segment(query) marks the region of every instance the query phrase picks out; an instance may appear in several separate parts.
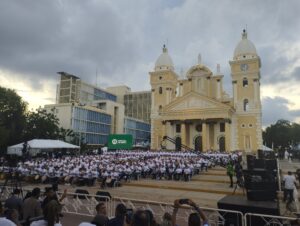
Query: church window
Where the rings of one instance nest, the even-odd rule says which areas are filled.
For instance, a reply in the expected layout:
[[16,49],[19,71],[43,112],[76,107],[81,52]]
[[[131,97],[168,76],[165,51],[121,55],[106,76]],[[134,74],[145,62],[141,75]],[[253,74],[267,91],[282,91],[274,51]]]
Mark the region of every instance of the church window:
[[249,109],[249,103],[248,99],[244,99],[243,107],[244,111],[248,111]]
[[163,110],[162,109],[162,105],[159,105],[159,111]]
[[249,127],[252,128],[254,126],[251,124],[249,124]]
[[159,79],[160,81],[162,78],[162,76],[160,76]]
[[196,131],[198,132],[202,132],[202,124],[198,124],[197,126],[196,124]]
[[225,123],[220,123],[220,132],[225,132]]
[[242,124],[241,127],[244,128],[245,128],[245,124]]
[[243,87],[248,87],[248,82],[247,78],[244,78],[243,81]]
[[176,124],[176,133],[180,133],[181,131],[181,125],[180,124]]
[[162,87],[159,87],[159,94],[162,94],[163,90]]

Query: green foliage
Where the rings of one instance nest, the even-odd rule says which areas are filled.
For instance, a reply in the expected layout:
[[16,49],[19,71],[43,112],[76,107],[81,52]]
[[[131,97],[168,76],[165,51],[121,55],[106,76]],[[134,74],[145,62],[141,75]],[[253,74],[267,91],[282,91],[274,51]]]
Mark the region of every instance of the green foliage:
[[263,140],[265,145],[266,143],[266,146],[270,147],[274,146],[274,148],[283,148],[291,146],[289,145],[294,145],[298,143],[300,143],[300,125],[296,123],[291,123],[290,121],[281,119],[282,120],[278,120],[275,124],[273,124],[268,127],[267,127],[265,131],[263,131]]
[[6,151],[7,146],[15,144],[22,141],[22,132],[26,122],[26,115],[27,103],[23,101],[19,95],[13,90],[0,87],[0,151],[2,155]]
[[59,120],[54,113],[54,108],[52,112],[48,112],[44,109],[40,108],[35,111],[31,112],[27,112],[27,103],[23,101],[21,97],[13,90],[0,87],[0,154],[6,153],[7,146],[13,145],[19,143],[33,139],[58,139],[72,143],[78,145],[79,141],[78,137],[72,130],[59,127]]
[[57,117],[52,113],[49,113],[45,110],[40,108],[33,112],[28,112],[26,116],[26,125],[24,130],[23,133],[24,140],[39,139],[58,139],[59,137],[59,121]]

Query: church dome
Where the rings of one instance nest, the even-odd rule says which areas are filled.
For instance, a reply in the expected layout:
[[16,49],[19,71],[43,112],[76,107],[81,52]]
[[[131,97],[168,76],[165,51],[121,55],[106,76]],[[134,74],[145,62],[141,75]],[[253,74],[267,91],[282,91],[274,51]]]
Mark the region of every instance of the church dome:
[[242,36],[242,40],[239,42],[234,51],[234,60],[247,59],[257,57],[257,54],[256,49],[254,45],[251,41],[247,39],[247,34],[246,30],[243,30]]
[[173,62],[170,56],[169,56],[167,48],[166,48],[164,44],[163,49],[163,51],[161,55],[160,55],[156,61],[155,66],[155,71],[168,70],[174,70]]

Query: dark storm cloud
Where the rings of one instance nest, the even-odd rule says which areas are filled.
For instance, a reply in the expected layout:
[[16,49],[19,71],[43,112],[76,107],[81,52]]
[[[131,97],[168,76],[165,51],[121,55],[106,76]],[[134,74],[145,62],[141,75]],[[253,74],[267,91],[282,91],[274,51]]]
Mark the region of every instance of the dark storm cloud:
[[282,119],[293,121],[298,117],[300,117],[300,110],[289,110],[288,106],[289,102],[289,100],[281,97],[276,97],[272,98],[268,97],[262,99],[262,111],[263,115],[262,120],[263,126],[268,126],[268,125],[276,123],[277,120]]
[[[202,62],[214,72],[217,63],[221,64],[221,70],[224,74],[224,87],[229,94],[232,90],[229,61],[232,60],[234,50],[241,38],[242,29],[247,27],[249,40],[253,42],[262,61],[261,76],[263,85],[277,85],[283,83],[287,86],[295,80],[299,81],[299,66],[296,61],[300,58],[300,51],[294,51],[300,41],[299,34],[300,22],[297,18],[300,5],[300,1],[296,0],[285,1],[275,0],[255,0],[241,1],[229,0],[225,1],[213,0],[202,1],[196,0],[179,0],[173,1],[155,0],[151,1],[145,0],[38,0],[1,0],[0,5],[0,69],[6,70],[20,74],[20,78],[31,82],[31,87],[43,89],[43,84],[49,80],[53,81],[57,79],[56,71],[65,71],[81,77],[85,81],[93,84],[96,80],[96,70],[98,75],[98,84],[109,86],[125,84],[136,90],[150,89],[148,72],[153,70],[154,64],[161,51],[162,44],[166,43],[178,74],[182,68],[185,72],[197,62],[197,57],[200,52],[202,56]],[[291,119],[291,116],[283,99],[278,99],[280,105]],[[275,100],[270,98],[266,104]],[[274,109],[271,104],[267,109]]]
[[22,73],[28,78],[56,78],[55,72],[63,70],[79,75],[88,80],[91,75],[95,77],[95,72],[98,67],[98,72],[107,75],[113,75],[116,70],[123,67],[136,59],[136,50],[139,47],[130,33],[130,27],[122,26],[124,24],[120,14],[109,1],[99,3],[95,1],[10,1],[1,1],[0,6],[1,10],[0,15],[0,29],[1,33],[0,40],[0,67],[15,72]]

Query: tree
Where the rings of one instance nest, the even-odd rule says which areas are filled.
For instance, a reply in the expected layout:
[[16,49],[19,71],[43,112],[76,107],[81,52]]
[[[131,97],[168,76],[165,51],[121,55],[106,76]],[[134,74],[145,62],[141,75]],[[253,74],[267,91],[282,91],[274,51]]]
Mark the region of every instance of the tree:
[[77,136],[74,132],[73,130],[69,129],[65,129],[62,127],[60,127],[59,130],[58,139],[68,142],[69,142],[76,145],[78,144],[78,140]]
[[18,143],[22,141],[22,132],[25,125],[26,115],[27,103],[23,101],[21,97],[13,90],[0,87],[0,154],[5,154],[7,146],[12,145]]
[[300,131],[300,125],[296,123],[292,123],[288,120],[280,119],[274,124],[273,124],[266,128],[266,129],[263,133],[263,139],[265,144],[270,147],[274,146],[274,148],[288,148],[293,144],[300,141],[299,133]]
[[26,124],[25,128],[23,132],[23,136],[25,140],[38,139],[59,139],[60,135],[59,120],[52,112],[48,113],[45,109],[39,108],[34,112],[29,112],[26,116]]

